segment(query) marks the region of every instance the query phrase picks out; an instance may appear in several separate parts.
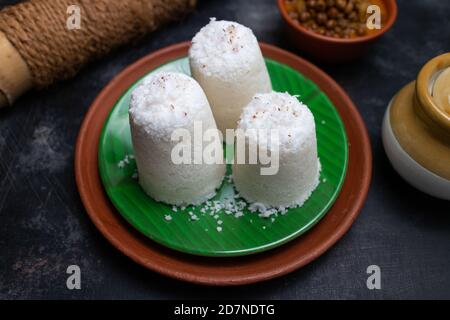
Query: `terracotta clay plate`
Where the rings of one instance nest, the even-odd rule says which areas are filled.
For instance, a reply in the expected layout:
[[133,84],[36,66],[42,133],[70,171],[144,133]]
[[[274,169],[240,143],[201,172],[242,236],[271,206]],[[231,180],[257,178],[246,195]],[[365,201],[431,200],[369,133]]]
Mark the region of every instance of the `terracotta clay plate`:
[[[154,241],[167,247],[181,252],[205,256],[223,257],[242,256],[267,251],[284,244],[307,232],[324,216],[337,198],[345,179],[348,156],[348,144],[343,124],[334,106],[324,93],[310,80],[302,76],[298,71],[276,61],[266,58],[266,62],[273,88],[276,92],[288,92],[306,104],[313,114],[316,125],[317,149],[321,165],[320,182],[307,201],[300,208],[288,208],[285,213],[269,218],[262,218],[247,208],[242,209],[243,215],[237,217],[229,211],[228,215],[224,210],[212,212],[205,203],[199,205],[173,209],[171,205],[155,201],[145,193],[139,184],[132,142],[128,110],[132,91],[141,82],[140,80],[127,90],[117,102],[104,125],[99,147],[99,171],[105,191],[118,211],[131,225]],[[210,201],[245,204],[244,199],[237,197],[231,178],[232,166],[228,164],[228,174],[214,196]],[[184,73],[190,75],[188,56],[165,64],[151,71],[150,74],[165,71]]]
[[135,261],[150,269],[178,279],[197,283],[215,285],[234,285],[250,283],[266,280],[282,275],[301,267],[319,256],[334,244],[350,227],[363,205],[370,183],[372,162],[370,144],[365,127],[353,103],[338,85],[324,73],[314,66],[294,55],[270,45],[261,44],[264,56],[289,66],[314,82],[327,95],[338,111],[345,125],[349,144],[349,152],[347,176],[340,195],[327,215],[311,230],[299,238],[283,246],[267,252],[244,257],[224,258],[217,258],[194,256],[170,250],[145,237],[131,227],[116,211],[104,192],[98,171],[98,159],[97,154],[102,128],[111,110],[121,96],[139,79],[150,71],[163,64],[186,55],[190,44],[187,42],[163,49],[140,60],[125,70],[106,87],[92,105],[83,123],[77,142],[75,162],[76,177],[80,195],[88,213],[96,226],[113,245]]

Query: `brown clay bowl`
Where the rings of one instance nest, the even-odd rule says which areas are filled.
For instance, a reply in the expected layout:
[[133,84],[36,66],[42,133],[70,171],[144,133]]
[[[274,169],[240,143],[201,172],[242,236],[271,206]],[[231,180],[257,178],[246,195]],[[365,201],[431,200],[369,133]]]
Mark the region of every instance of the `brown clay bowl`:
[[288,65],[315,82],[334,104],[345,125],[349,146],[349,154],[347,175],[339,197],[325,217],[312,229],[305,234],[287,244],[267,252],[242,257],[224,258],[203,257],[185,254],[168,249],[147,238],[128,224],[116,210],[104,191],[98,171],[98,147],[102,128],[110,112],[119,98],[136,81],[153,69],[167,62],[187,55],[190,42],[185,42],[159,50],[145,57],[128,67],[107,85],[92,104],[82,124],[77,142],[75,154],[75,176],[81,199],[91,220],[103,235],[120,251],[139,264],[151,270],[173,278],[199,284],[228,286],[253,283],[267,280],[287,274],[313,261],[334,245],[348,230],[358,215],[365,201],[371,180],[372,168],[372,156],[370,143],[365,125],[352,101],[337,83],[315,66],[291,53],[267,44],[260,44],[264,56]]
[[366,53],[370,48],[373,43],[392,27],[397,17],[397,5],[396,0],[381,0],[385,3],[387,17],[384,26],[377,32],[361,37],[346,39],[335,38],[322,35],[307,29],[300,24],[295,23],[293,19],[289,17],[288,13],[284,4],[285,0],[278,0],[278,6],[286,26],[288,36],[293,44],[300,50],[305,53],[313,59],[321,62],[333,64],[348,62],[357,59]]

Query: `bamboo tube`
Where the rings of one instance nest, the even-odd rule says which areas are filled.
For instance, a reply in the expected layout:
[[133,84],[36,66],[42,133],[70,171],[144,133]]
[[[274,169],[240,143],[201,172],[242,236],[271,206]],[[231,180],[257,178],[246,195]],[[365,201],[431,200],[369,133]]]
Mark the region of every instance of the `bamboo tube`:
[[27,65],[18,52],[6,37],[4,33],[0,31],[0,108],[10,105],[21,95],[33,86],[32,77]]
[[[0,108],[12,104],[21,95],[32,87],[44,88],[58,81],[75,76],[82,67],[93,60],[102,57],[118,47],[142,37],[167,22],[181,18],[195,6],[197,0],[58,0],[29,0],[0,10]],[[81,23],[79,28],[73,29],[69,28],[70,8],[74,6],[78,8]]]

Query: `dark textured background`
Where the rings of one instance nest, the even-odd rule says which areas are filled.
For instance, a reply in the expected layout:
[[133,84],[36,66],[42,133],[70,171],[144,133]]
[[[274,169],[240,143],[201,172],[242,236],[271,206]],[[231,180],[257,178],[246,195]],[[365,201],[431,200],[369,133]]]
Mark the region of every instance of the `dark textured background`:
[[[450,203],[431,198],[410,187],[392,169],[384,153],[380,137],[382,119],[388,100],[405,84],[414,79],[421,66],[431,58],[450,49],[450,1],[434,0],[399,0],[399,16],[394,28],[379,41],[370,54],[358,62],[338,67],[322,66],[349,94],[357,105],[366,123],[372,142],[374,158],[373,180],[367,202],[355,224],[342,240],[319,259],[299,271],[269,282],[238,288],[207,288],[174,281],[147,270],[134,263],[112,247],[93,226],[80,201],[75,184],[73,168],[74,147],[79,127],[90,104],[103,87],[126,66],[154,50],[188,39],[212,17],[235,20],[252,28],[259,39],[296,52],[284,38],[282,23],[274,0],[248,1],[201,0],[198,9],[183,22],[169,26],[155,33],[136,46],[125,48],[85,69],[76,79],[59,84],[46,91],[28,94],[19,100],[12,109],[0,111],[0,299],[25,298],[200,298],[313,299],[382,298],[450,298]],[[82,291],[66,290],[66,267],[71,264],[80,265],[82,272]],[[382,291],[369,291],[366,287],[366,268],[373,264],[380,265],[382,272]],[[0,6],[18,2],[0,0]]]

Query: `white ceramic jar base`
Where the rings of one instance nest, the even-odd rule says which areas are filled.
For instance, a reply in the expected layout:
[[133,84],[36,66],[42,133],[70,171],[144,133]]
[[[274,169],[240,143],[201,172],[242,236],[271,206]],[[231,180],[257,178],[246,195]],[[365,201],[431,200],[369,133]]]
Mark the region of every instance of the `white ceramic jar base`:
[[418,163],[402,148],[393,132],[390,121],[390,112],[392,101],[391,101],[386,111],[383,122],[382,131],[382,138],[385,151],[394,169],[398,172],[400,176],[410,184],[419,190],[434,197],[446,200],[450,200],[450,181],[439,176],[425,168]]

